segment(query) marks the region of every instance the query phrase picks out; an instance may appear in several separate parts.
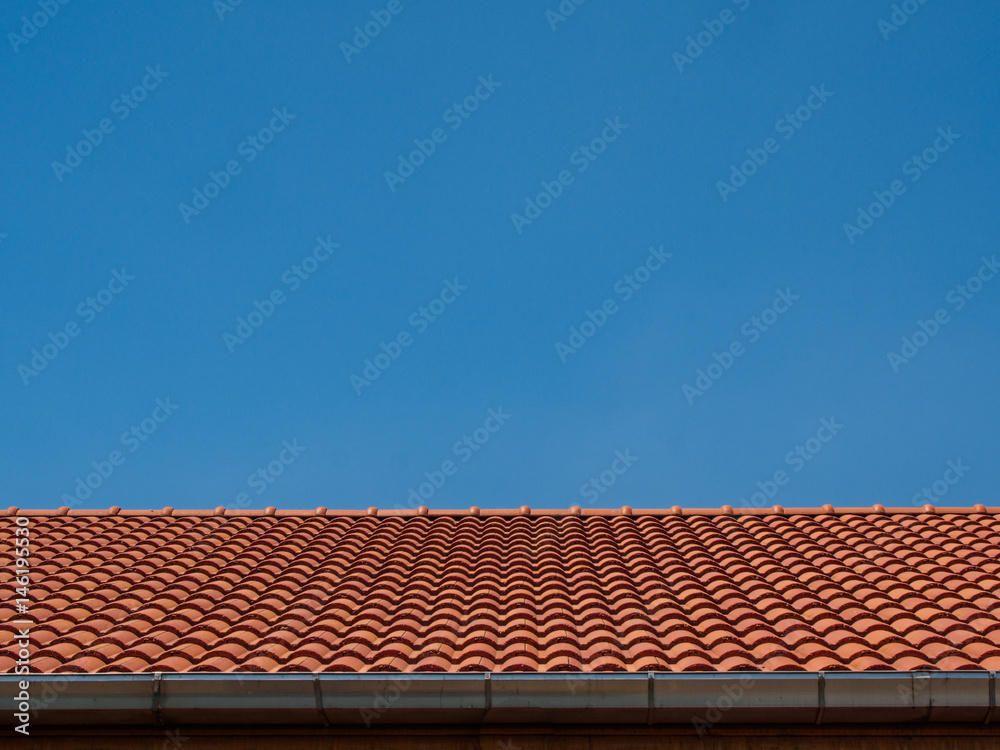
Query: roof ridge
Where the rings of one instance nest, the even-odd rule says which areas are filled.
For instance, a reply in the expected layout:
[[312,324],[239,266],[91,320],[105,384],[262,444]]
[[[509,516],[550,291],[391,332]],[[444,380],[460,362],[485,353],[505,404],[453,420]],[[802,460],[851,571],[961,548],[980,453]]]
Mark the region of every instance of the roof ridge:
[[869,507],[834,507],[828,503],[820,507],[794,508],[786,509],[779,505],[768,508],[734,508],[728,504],[717,508],[682,508],[676,505],[666,508],[636,509],[626,506],[616,509],[585,509],[575,506],[565,509],[532,509],[528,506],[500,509],[482,509],[474,505],[467,510],[447,509],[432,510],[423,505],[415,509],[383,509],[372,507],[362,510],[329,509],[321,506],[313,510],[297,509],[278,509],[273,506],[254,510],[235,510],[219,506],[213,509],[175,509],[169,506],[162,509],[130,510],[116,506],[106,509],[71,509],[67,506],[51,509],[24,509],[14,506],[0,510],[0,516],[97,516],[200,517],[341,517],[345,518],[368,517],[390,518],[395,517],[437,517],[484,516],[515,517],[519,516],[542,517],[582,516],[589,517],[646,516],[757,516],[784,515],[788,516],[851,515],[985,514],[1000,515],[1000,507],[979,504],[969,507],[937,507],[929,504],[919,507],[888,507],[878,504]]

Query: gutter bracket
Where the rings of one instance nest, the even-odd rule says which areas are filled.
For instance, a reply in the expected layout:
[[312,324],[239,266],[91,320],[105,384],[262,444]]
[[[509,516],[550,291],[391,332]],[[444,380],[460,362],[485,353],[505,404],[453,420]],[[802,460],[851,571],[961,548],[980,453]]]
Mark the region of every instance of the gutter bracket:
[[648,697],[647,720],[647,725],[653,725],[654,694],[654,671],[648,671]]
[[319,681],[319,675],[314,672],[312,680],[317,711],[322,719],[324,727],[328,728],[331,726],[327,716],[323,707],[320,682]]
[[153,676],[153,685],[152,708],[154,723],[157,726],[162,726],[163,723],[160,711],[161,709],[161,684],[162,672],[155,672]]
[[989,708],[983,725],[989,725],[991,717],[995,710],[997,705],[996,686],[996,670],[990,670],[989,675],[990,679],[989,684]]
[[825,672],[821,671],[818,674],[818,711],[815,723],[816,725],[820,725],[822,721],[825,709]]
[[[929,672],[924,672],[924,678],[928,683],[927,690],[928,694],[927,698],[928,702],[925,715],[922,720],[926,723],[930,723],[934,704],[933,683]],[[917,703],[917,697],[918,691],[916,683],[916,672],[910,671],[911,685],[911,694],[914,704],[914,708],[918,708]]]
[[492,708],[492,690],[491,673],[487,671],[484,675],[484,699],[486,716],[488,715]]

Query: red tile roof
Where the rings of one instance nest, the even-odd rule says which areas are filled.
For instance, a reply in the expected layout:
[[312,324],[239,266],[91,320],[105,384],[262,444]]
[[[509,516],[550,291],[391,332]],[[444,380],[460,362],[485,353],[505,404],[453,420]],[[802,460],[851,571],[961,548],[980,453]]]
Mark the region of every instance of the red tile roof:
[[1000,508],[895,510],[853,509],[683,511],[676,507],[659,511],[529,511],[326,511],[120,511],[0,511],[0,672],[13,672],[16,656],[13,565],[14,516],[30,518],[33,672],[340,671],[661,671],[1000,669]]

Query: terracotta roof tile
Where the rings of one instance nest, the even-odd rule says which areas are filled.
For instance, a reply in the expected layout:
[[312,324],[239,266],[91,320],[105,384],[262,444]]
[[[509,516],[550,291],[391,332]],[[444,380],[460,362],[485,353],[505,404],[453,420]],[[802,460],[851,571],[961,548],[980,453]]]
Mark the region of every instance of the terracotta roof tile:
[[[963,669],[1000,669],[1000,508],[971,509],[746,511],[439,511],[273,511],[0,511],[0,627],[4,643],[14,644],[13,516],[29,516],[32,542],[32,668],[40,672],[264,671],[408,672],[529,671],[769,671]],[[14,646],[0,650],[0,671],[13,672],[16,656]]]

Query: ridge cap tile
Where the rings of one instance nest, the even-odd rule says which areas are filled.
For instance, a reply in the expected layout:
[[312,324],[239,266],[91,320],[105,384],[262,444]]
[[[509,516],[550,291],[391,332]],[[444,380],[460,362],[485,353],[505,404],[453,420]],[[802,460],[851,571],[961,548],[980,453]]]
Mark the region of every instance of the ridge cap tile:
[[633,522],[641,517],[770,518],[787,521],[790,517],[846,517],[860,520],[872,517],[905,516],[927,522],[942,522],[953,516],[1000,515],[1000,507],[977,504],[973,506],[939,507],[926,505],[921,507],[885,507],[877,505],[870,508],[833,506],[765,509],[745,508],[735,509],[725,504],[719,508],[632,508],[627,506],[617,509],[589,508],[577,513],[578,505],[562,509],[527,509],[527,505],[519,508],[480,509],[473,515],[467,510],[445,509],[385,509],[370,508],[362,509],[276,509],[272,507],[243,510],[227,509],[222,506],[209,509],[170,508],[141,510],[112,507],[106,509],[71,509],[65,506],[51,509],[30,509],[13,506],[0,510],[0,516],[55,517],[81,518],[146,517],[179,519],[186,517],[231,519],[242,518],[376,518],[493,517],[528,518],[567,517],[585,518],[601,517]]

